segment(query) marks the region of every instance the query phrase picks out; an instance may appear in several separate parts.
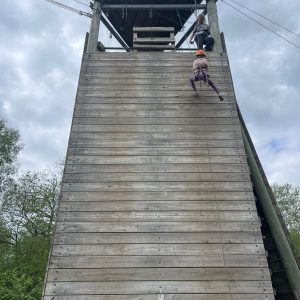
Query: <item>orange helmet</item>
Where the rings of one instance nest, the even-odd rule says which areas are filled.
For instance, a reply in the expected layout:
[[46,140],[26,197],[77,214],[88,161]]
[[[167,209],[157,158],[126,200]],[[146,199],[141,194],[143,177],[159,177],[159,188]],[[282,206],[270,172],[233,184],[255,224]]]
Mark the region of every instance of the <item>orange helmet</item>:
[[205,57],[206,56],[206,52],[204,50],[200,49],[196,51],[196,55],[197,57],[200,56],[204,56]]

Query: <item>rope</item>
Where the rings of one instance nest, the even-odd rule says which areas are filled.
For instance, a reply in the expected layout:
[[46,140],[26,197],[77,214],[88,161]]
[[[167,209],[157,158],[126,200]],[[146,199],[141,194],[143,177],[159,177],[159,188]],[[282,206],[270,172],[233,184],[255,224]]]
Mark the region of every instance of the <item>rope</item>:
[[89,7],[91,6],[87,4],[77,0],[71,0],[77,3],[81,4],[85,6]]
[[179,10],[177,8],[177,15],[179,19],[180,24],[182,28],[180,31],[181,32],[185,33],[184,34],[185,40],[185,42],[187,42],[189,50],[190,48],[191,50],[190,45],[191,44],[187,41],[188,37],[186,35],[185,27],[183,26]]
[[71,7],[63,4],[59,2],[52,0],[44,0],[46,1],[57,6],[69,11],[74,12],[72,13],[77,13],[77,14],[92,18],[92,15],[89,13],[78,10]]
[[272,20],[253,10],[249,8],[244,5],[241,4],[234,0],[229,0],[231,1],[251,12],[265,19],[281,28],[299,37],[300,37],[300,34],[297,33],[287,28]]
[[255,19],[245,13],[228,3],[223,0],[220,0],[224,3],[240,13],[241,14],[245,16],[254,22],[258,24],[266,29],[279,37],[292,45],[299,49],[300,49],[300,46],[294,43],[285,37],[261,23]]

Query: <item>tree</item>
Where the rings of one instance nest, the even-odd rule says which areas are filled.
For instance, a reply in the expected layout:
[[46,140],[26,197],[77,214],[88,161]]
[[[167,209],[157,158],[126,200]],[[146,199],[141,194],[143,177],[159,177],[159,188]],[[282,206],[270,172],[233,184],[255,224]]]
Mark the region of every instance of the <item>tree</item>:
[[297,256],[300,256],[300,191],[299,187],[288,184],[278,184],[276,183],[272,185],[272,189],[275,197],[277,201],[278,206],[282,214],[284,220],[290,233],[291,238],[293,243],[295,252]]
[[27,234],[33,237],[38,236],[42,236],[46,238],[51,238],[54,224],[60,189],[61,174],[48,171],[43,171],[41,172],[28,172],[22,175],[8,187],[3,197],[2,210],[2,217],[10,231],[13,242],[17,243],[20,236]]
[[3,192],[5,188],[9,183],[12,175],[16,172],[18,166],[17,163],[17,157],[19,152],[23,147],[20,141],[20,136],[18,131],[14,129],[8,127],[4,121],[0,119],[0,197]]
[[21,300],[33,300],[41,298],[44,277],[46,269],[56,215],[61,184],[61,169],[56,172],[45,171],[37,172],[26,172],[19,177],[14,179],[10,186],[6,188],[3,198],[2,206],[0,212],[0,300],[12,299]]

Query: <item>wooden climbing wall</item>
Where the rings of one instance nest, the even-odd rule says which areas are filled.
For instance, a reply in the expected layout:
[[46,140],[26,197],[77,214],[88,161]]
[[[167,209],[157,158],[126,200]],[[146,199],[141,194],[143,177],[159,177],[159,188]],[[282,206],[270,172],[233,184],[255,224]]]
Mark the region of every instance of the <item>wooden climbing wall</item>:
[[43,300],[231,300],[270,300],[274,299],[266,257],[241,133],[227,55],[209,54],[210,76],[224,93],[226,101],[221,103],[212,90],[202,83],[200,89],[200,97],[194,98],[188,80],[194,55],[190,53],[137,52],[133,53],[102,53],[84,54],[67,155],[57,224],[47,274]]

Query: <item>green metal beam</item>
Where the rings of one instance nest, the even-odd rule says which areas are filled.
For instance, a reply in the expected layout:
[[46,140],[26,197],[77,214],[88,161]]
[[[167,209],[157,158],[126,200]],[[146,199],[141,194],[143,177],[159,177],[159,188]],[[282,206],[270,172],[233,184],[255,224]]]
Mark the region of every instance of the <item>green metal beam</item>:
[[272,193],[263,170],[260,162],[241,114],[238,108],[238,110],[242,128],[242,133],[249,165],[251,170],[252,178],[259,201],[271,230],[272,235],[276,245],[291,288],[296,299],[300,300],[300,271],[294,256],[292,249],[285,232],[284,227],[281,222],[272,199],[274,196]]

